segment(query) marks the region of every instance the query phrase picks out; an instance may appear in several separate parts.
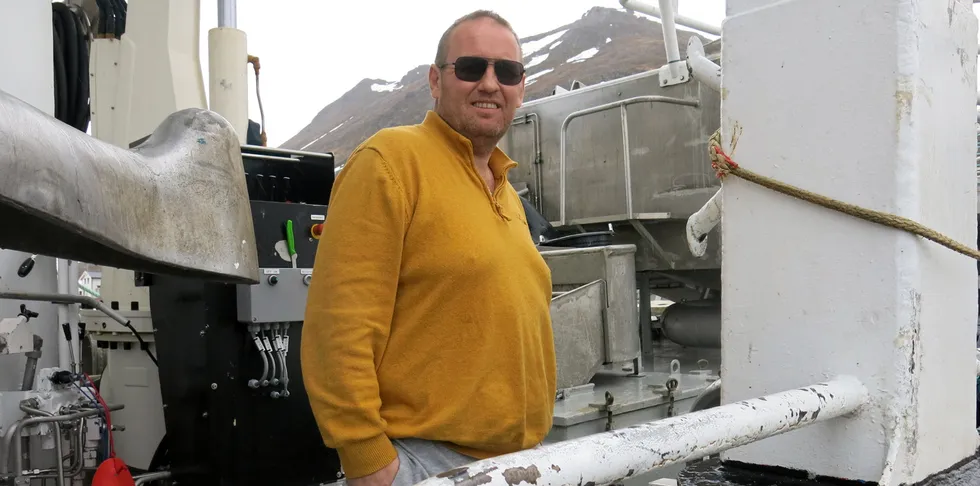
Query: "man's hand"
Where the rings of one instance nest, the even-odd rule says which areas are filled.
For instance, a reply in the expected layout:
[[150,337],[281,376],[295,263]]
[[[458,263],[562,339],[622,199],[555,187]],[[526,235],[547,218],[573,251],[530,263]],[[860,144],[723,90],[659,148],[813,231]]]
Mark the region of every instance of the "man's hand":
[[380,470],[367,476],[350,479],[346,481],[349,486],[391,486],[400,467],[400,462],[397,456],[394,460],[386,466]]

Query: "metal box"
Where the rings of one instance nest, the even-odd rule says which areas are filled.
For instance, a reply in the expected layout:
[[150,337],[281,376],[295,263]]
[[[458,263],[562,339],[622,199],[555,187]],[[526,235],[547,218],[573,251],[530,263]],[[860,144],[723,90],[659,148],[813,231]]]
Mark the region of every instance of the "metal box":
[[[542,249],[540,253],[551,270],[553,287],[557,291],[566,291],[602,280],[604,304],[601,315],[604,344],[602,364],[631,362],[640,356],[638,309],[634,259],[636,248],[632,244],[589,248],[557,249]],[[586,335],[586,329],[596,324],[587,319],[571,319],[555,323],[555,332],[576,335]],[[568,341],[561,336],[555,336],[556,344]]]
[[304,321],[308,288],[312,278],[312,269],[294,268],[263,268],[260,283],[253,285],[238,284],[237,289],[237,313],[239,321],[245,323],[268,323],[299,322]]
[[[528,102],[517,111],[513,125],[498,146],[520,165],[508,173],[511,184],[528,188],[528,198],[537,210],[556,228],[573,232],[614,229],[617,242],[637,246],[637,269],[674,275],[677,282],[698,281],[707,288],[717,288],[720,268],[719,238],[712,233],[706,258],[700,259],[690,255],[685,242],[685,219],[696,211],[721,187],[708,157],[708,138],[720,125],[720,94],[694,80],[661,88],[657,71],[650,71]],[[709,270],[714,273],[701,276],[700,270]]]

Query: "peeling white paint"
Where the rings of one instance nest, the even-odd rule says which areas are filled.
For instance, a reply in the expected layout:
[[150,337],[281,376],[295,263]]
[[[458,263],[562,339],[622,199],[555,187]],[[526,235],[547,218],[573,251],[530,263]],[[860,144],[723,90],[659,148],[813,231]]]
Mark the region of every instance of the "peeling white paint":
[[[615,431],[600,433],[476,462],[418,483],[422,486],[515,486],[524,482],[538,486],[551,486],[583,484],[606,485],[663,467],[693,460],[820,422],[826,421],[859,411],[868,398],[868,390],[856,378],[843,376],[824,383],[638,425]],[[852,417],[842,417],[841,421],[852,421]]]
[[722,189],[719,189],[702,208],[692,215],[688,220],[686,227],[687,240],[689,249],[693,255],[700,258],[704,256],[707,246],[707,236],[709,232],[715,228],[721,219],[722,208],[721,204],[721,195]]

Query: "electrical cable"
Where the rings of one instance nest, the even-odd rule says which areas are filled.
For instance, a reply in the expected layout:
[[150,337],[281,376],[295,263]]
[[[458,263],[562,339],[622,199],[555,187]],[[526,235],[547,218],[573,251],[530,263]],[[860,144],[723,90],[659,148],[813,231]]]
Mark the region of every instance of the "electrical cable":
[[130,321],[126,321],[122,325],[130,330],[139,342],[141,347],[145,352],[154,364],[158,366],[158,362],[153,352],[149,349],[149,345],[143,339],[137,331],[132,325]]
[[[89,60],[89,36],[90,24],[84,11],[78,8],[73,8],[62,2],[52,2],[52,24],[55,104],[55,118],[83,132],[87,131],[90,118]],[[99,1],[100,9],[103,2]]]
[[266,125],[262,101],[259,84],[259,77],[261,66],[259,57],[257,56],[247,55],[247,63],[251,64],[253,67],[255,75],[255,86],[256,94],[260,115],[260,126],[261,130],[260,137],[262,146],[267,146],[267,138]]

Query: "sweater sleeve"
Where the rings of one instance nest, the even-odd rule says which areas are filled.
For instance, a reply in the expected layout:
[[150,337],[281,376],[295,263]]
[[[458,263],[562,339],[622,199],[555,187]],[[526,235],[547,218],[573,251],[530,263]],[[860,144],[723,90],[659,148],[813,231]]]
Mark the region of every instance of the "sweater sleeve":
[[315,261],[312,281],[309,290],[301,346],[302,378],[325,445],[338,451],[343,468],[349,478],[363,477],[381,469],[395,459],[396,452],[385,432],[385,423],[380,414],[381,402],[376,370],[388,338],[399,278],[403,242],[410,212],[405,191],[380,153],[370,148],[362,148],[353,154],[334,184]]

